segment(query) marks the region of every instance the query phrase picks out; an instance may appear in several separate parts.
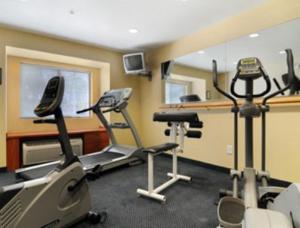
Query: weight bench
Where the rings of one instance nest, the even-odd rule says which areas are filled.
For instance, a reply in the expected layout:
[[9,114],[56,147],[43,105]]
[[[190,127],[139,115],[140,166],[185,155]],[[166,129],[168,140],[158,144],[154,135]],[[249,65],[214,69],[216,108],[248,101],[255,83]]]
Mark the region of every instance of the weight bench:
[[[177,152],[183,152],[183,144],[185,136],[192,138],[201,138],[201,131],[191,131],[186,129],[184,124],[189,123],[191,128],[202,128],[202,122],[198,118],[197,113],[155,113],[153,120],[160,122],[167,122],[171,129],[167,129],[164,134],[171,137],[171,143],[167,143],[154,146],[145,149],[142,151],[148,154],[148,190],[141,189],[137,189],[138,194],[158,200],[162,202],[166,202],[166,196],[159,194],[162,191],[179,180],[191,181],[191,177],[179,174],[178,175]],[[172,178],[158,187],[154,188],[154,157],[171,150],[172,154],[172,173],[167,173],[167,176]],[[179,144],[176,143],[179,135]]]

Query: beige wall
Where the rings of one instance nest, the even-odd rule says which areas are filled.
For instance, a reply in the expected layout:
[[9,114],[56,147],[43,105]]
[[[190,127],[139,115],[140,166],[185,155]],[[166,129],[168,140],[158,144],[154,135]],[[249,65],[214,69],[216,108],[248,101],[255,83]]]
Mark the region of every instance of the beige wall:
[[[160,63],[190,53],[207,48],[244,35],[248,34],[300,17],[300,0],[270,0],[257,7],[225,20],[174,42],[150,53],[150,58],[152,61],[153,79],[151,82],[145,81],[141,81],[141,97],[143,101],[141,104],[141,112],[143,135],[145,145],[152,145],[164,141],[163,132],[164,127],[160,124],[152,122],[152,116],[153,112],[158,111],[161,104],[161,91],[156,88],[162,88],[162,82],[160,79]],[[267,165],[273,177],[287,180],[300,182],[300,174],[299,169],[300,155],[299,151],[300,143],[298,139],[300,135],[299,121],[300,115],[300,108],[289,108],[273,109],[268,115],[267,139],[268,159]],[[199,111],[199,117],[204,121],[203,136],[201,140],[187,140],[185,152],[183,156],[205,162],[227,167],[232,167],[233,157],[226,154],[226,146],[232,143],[232,123],[232,114],[227,110],[213,110],[209,111]],[[256,166],[260,168],[260,133],[259,122],[255,121],[255,156]],[[239,149],[240,157],[240,167],[244,164],[243,127],[243,119],[240,122],[240,145]]]
[[[1,28],[0,29],[0,66],[3,70],[4,74],[4,82],[0,87],[0,167],[6,166],[6,157],[5,138],[6,134],[5,105],[5,96],[6,70],[6,58],[5,47],[9,46],[58,54],[68,56],[70,56],[97,61],[106,62],[110,64],[110,76],[111,88],[132,87],[133,89],[133,94],[129,106],[129,112],[137,126],[139,132],[140,130],[140,116],[139,109],[140,105],[139,90],[139,77],[129,77],[124,74],[122,66],[122,54],[117,52],[101,48],[94,47],[57,39],[24,32]],[[121,137],[120,138],[121,143],[132,143],[133,139],[126,134],[121,132],[116,135]],[[116,115],[112,115],[112,120],[118,119]]]

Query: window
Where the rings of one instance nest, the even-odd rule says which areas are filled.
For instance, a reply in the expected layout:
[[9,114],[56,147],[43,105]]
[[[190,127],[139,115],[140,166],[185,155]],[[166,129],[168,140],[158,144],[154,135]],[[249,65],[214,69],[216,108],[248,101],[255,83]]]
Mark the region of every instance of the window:
[[55,76],[59,75],[64,77],[65,81],[65,88],[64,97],[62,103],[62,109],[65,117],[88,117],[89,113],[76,114],[76,111],[90,106],[90,73],[71,70],[63,69],[47,66],[30,64],[26,64],[22,63],[21,66],[20,81],[21,93],[20,104],[21,118],[32,118],[36,117],[33,111],[34,109],[40,101],[42,94],[43,96],[44,89],[49,79]]
[[180,99],[178,99],[182,96],[189,94],[190,88],[191,86],[189,82],[179,80],[175,80],[169,79],[171,80],[167,80],[165,84],[165,100],[167,104],[178,103],[180,103]]

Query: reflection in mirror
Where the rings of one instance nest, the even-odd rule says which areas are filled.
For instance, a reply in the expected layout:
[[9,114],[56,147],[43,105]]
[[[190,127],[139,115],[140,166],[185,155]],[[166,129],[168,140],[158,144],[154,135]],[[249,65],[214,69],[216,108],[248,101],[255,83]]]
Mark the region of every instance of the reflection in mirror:
[[[229,51],[227,57],[227,68],[230,82],[233,77],[234,77],[237,61],[242,58],[249,57],[258,57],[263,65],[265,70],[269,76],[277,81],[280,87],[284,87],[284,83],[282,79],[282,76],[287,73],[286,54],[284,50],[288,48],[292,49],[294,56],[294,60],[296,73],[299,77],[300,49],[299,35],[300,33],[300,18],[274,27],[273,28],[264,30],[229,42],[227,44]],[[257,92],[262,91],[264,87],[263,79],[257,79],[254,84],[254,91]],[[240,82],[237,85],[237,92],[245,93],[244,84]],[[277,91],[278,89],[275,83],[273,83],[271,92]],[[287,91],[285,95],[290,95]]]
[[[284,87],[284,81],[287,71],[285,49],[290,48],[293,50],[296,75],[300,76],[300,44],[299,40],[300,28],[300,19],[290,21],[262,31],[255,33],[203,50],[180,57],[174,60],[173,68],[169,69],[169,74],[165,82],[165,103],[180,103],[180,97],[185,95],[194,94],[199,96],[202,101],[225,99],[213,88],[212,81],[212,60],[215,59],[218,63],[219,79],[220,87],[226,91],[228,91],[230,83],[236,72],[236,66],[239,59],[247,57],[258,57],[262,63],[269,76],[275,80],[272,85],[272,92],[278,90],[278,87]],[[254,84],[255,92],[264,91],[264,84],[261,79],[257,79]],[[237,85],[237,92],[244,93],[244,83],[240,81]],[[283,95],[290,95],[289,90]],[[297,89],[291,93],[297,94]],[[298,86],[300,89],[300,80]]]
[[[187,100],[180,100],[180,97],[187,95],[191,95],[198,96],[200,101],[203,102],[209,100],[216,100],[221,99],[220,95],[213,87],[211,76],[211,59],[215,58],[219,60],[220,66],[225,67],[226,45],[220,45],[210,48],[209,52],[201,51],[194,53],[175,59],[171,70],[165,82],[165,103],[169,104],[174,103],[187,102]],[[220,71],[220,84],[222,88],[226,89],[227,82],[226,76],[224,72]],[[190,99],[189,102],[197,102],[196,99]]]

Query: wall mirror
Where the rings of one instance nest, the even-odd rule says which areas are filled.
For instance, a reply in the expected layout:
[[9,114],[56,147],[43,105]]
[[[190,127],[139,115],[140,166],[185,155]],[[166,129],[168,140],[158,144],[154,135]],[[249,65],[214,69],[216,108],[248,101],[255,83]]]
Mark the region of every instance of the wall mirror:
[[[296,76],[300,77],[300,43],[299,39],[300,33],[300,19],[296,19],[273,27],[265,30],[259,31],[219,45],[202,50],[174,59],[167,69],[162,70],[164,81],[164,103],[169,104],[186,102],[186,95],[195,95],[189,97],[194,102],[202,102],[220,100],[225,99],[214,88],[212,82],[212,58],[218,61],[219,81],[220,85],[224,90],[228,91],[230,83],[236,72],[236,66],[239,59],[247,57],[258,57],[262,63],[265,69],[272,81],[272,91],[278,90],[278,86],[284,87],[283,75],[287,72],[285,49],[290,47],[293,51]],[[263,90],[265,85],[260,79],[255,81],[254,87],[256,92]],[[238,83],[237,91],[243,93],[244,91],[244,86],[242,82]],[[285,91],[284,97],[290,95],[289,91]]]

